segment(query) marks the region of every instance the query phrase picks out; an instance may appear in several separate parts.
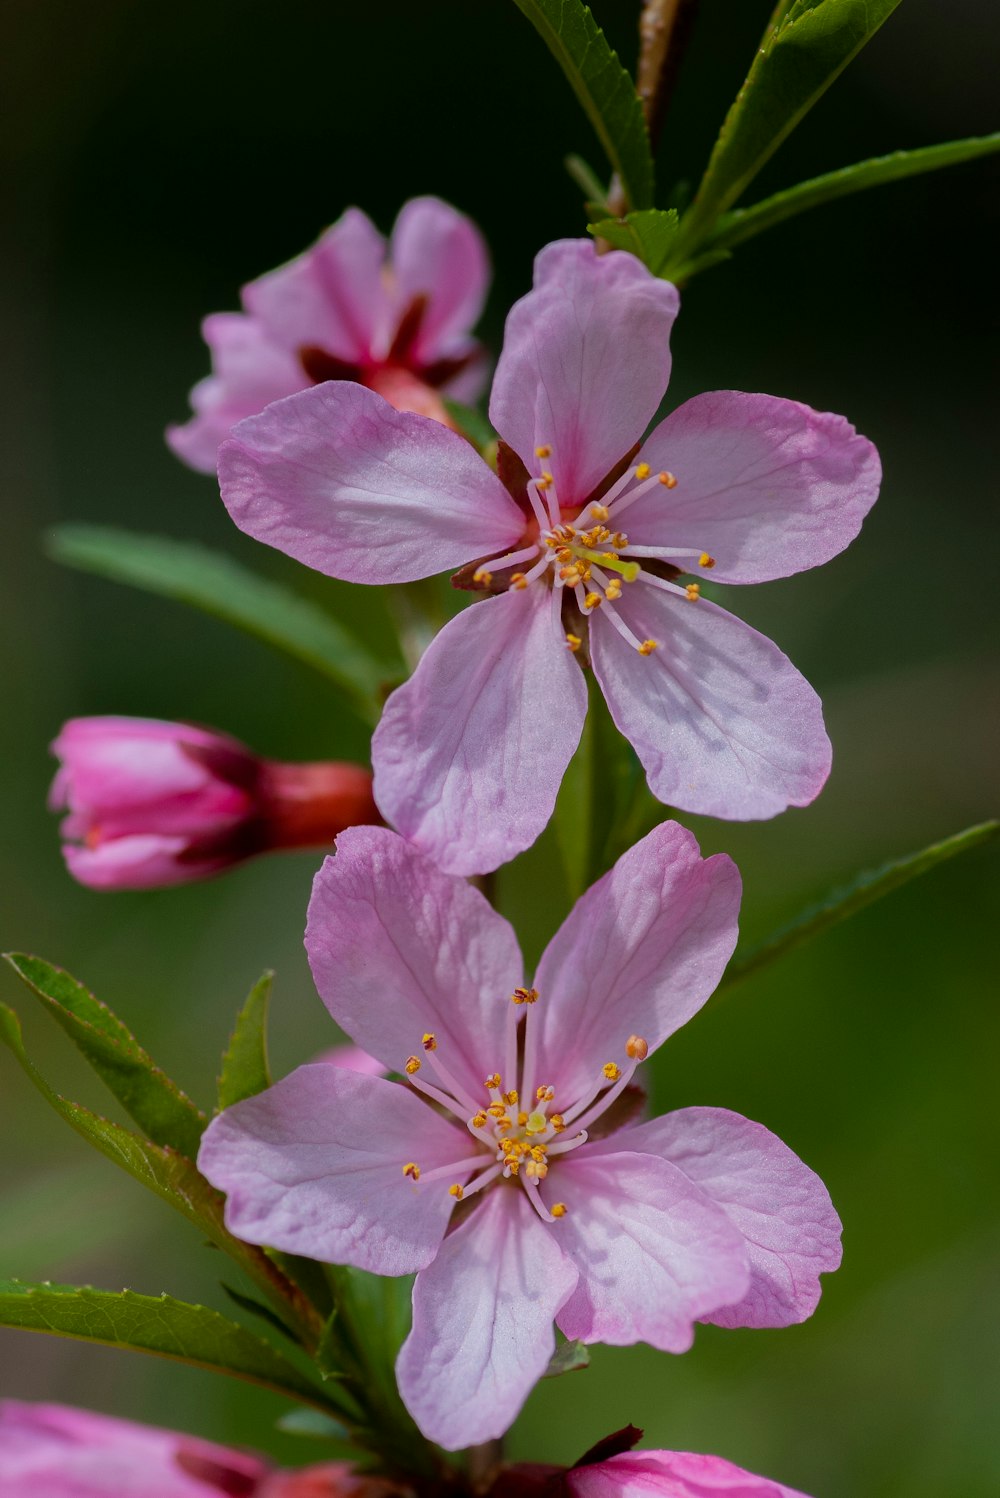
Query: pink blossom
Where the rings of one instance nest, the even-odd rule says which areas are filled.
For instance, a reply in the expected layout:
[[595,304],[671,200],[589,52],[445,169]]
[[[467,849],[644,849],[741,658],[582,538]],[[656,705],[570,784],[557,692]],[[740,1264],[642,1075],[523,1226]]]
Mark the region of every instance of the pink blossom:
[[393,1491],[389,1484],[356,1476],[348,1464],[332,1463],[292,1472],[278,1472],[261,1458],[172,1431],[63,1406],[2,1400],[0,1404],[0,1491],[4,1498],[211,1498],[226,1494],[228,1498],[386,1498]]
[[568,241],[548,245],[536,259],[534,289],[511,309],[491,399],[490,417],[506,444],[498,476],[455,433],[391,409],[355,385],[329,385],[299,395],[240,425],[219,453],[222,496],[240,529],[331,576],[368,584],[406,581],[465,564],[459,583],[494,595],[452,620],[433,641],[412,678],[390,697],[373,744],[377,800],[387,819],[452,873],[490,871],[532,843],[551,815],[558,786],[581,733],[587,696],[578,663],[589,657],[616,724],[635,747],[655,797],[683,810],[737,820],[765,818],[815,798],[829,774],[830,750],[816,693],[772,642],[699,593],[702,578],[733,585],[767,581],[828,561],[853,539],[877,494],[880,472],[876,450],[843,419],[784,399],[727,391],[696,396],[643,436],[670,377],[669,335],[678,307],[677,291],[625,253],[598,256],[590,244]]
[[497,1437],[509,1426],[554,1349],[553,1321],[569,1338],[623,1345],[642,1340],[671,1353],[689,1349],[696,1321],[777,1327],[807,1318],[819,1299],[818,1275],[839,1264],[839,1222],[820,1180],[765,1128],[720,1108],[691,1108],[615,1132],[616,1110],[641,1061],[696,1012],[712,992],[735,945],[740,889],[738,870],[724,854],[702,859],[693,835],[670,821],[656,828],[581,898],[546,949],[529,987],[513,929],[470,884],[444,873],[388,829],[349,829],[316,877],[305,941],[318,990],[337,1025],[402,1081],[359,1075],[327,1065],[308,1065],[213,1120],[204,1136],[198,1163],[209,1180],[227,1194],[226,1221],[245,1240],[386,1275],[416,1273],[412,1329],[396,1364],[401,1397],[426,1435],[450,1450]]
[[422,197],[409,201],[400,212],[388,244],[362,211],[351,207],[306,253],[242,288],[243,313],[217,313],[206,318],[201,329],[212,354],[213,372],[190,393],[194,415],[185,425],[169,427],[166,440],[180,459],[203,472],[214,472],[218,446],[236,422],[260,412],[272,402],[329,380],[355,381],[377,391],[396,408],[449,422],[439,391],[465,401],[477,398],[485,380],[484,350],[469,335],[480,314],[489,281],[488,255],[482,237],[469,219],[435,197]]
[[68,871],[81,883],[95,889],[155,888],[207,877],[252,854],[279,848],[329,845],[340,830],[353,823],[380,821],[372,796],[370,772],[359,766],[337,762],[294,765],[261,760],[235,739],[191,725],[127,717],[91,717],[68,721],[51,747],[61,762],[50,793],[51,808],[70,812],[61,825]]

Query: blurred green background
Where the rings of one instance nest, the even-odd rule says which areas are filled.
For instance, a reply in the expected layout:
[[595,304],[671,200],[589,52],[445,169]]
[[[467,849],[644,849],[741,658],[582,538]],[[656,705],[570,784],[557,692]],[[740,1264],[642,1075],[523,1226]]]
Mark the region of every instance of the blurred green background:
[[[71,517],[201,538],[318,597],[377,637],[388,637],[380,600],[303,572],[233,531],[211,481],[182,469],[160,439],[207,365],[197,326],[203,312],[235,306],[239,283],[295,254],[352,201],[387,228],[405,197],[433,190],[473,213],[492,243],[497,277],[484,330],[496,348],[506,307],[528,287],[532,255],[549,238],[583,232],[578,195],[559,164],[575,148],[601,165],[587,126],[543,47],[509,0],[383,0],[378,4],[11,0],[0,62],[9,117],[0,146],[8,179],[2,256],[4,492],[3,942],[63,963],[124,1016],[162,1064],[206,1104],[235,1005],[264,966],[277,968],[272,1059],[281,1073],[335,1038],[310,982],[300,940],[315,855],[260,861],[211,884],[151,894],[95,895],[68,882],[45,801],[49,741],[70,714],[112,712],[191,718],[224,727],[273,757],[365,756],[363,728],[308,670],[177,606],[58,569],[40,551],[42,528]],[[652,1445],[714,1451],[821,1498],[994,1498],[1000,1478],[996,1420],[996,854],[985,849],[930,876],[710,1006],[660,1053],[654,1077],[658,1105],[723,1104],[766,1122],[825,1176],[845,1222],[845,1261],[808,1325],[776,1333],[701,1331],[690,1355],[597,1349],[590,1371],[547,1383],[532,1396],[510,1444],[519,1459],[571,1460],[603,1433],[632,1420]],[[995,298],[995,169],[980,163],[828,207],[752,243],[689,287],[676,331],[673,404],[705,388],[760,389],[845,413],[882,449],[884,494],[856,546],[826,569],[735,597],[735,608],[778,641],[822,692],[837,756],[830,785],[815,806],[757,826],[693,823],[707,851],[730,850],[745,875],[744,933],[752,940],[854,871],[996,813],[996,678],[989,554],[997,539],[995,415],[985,318]],[[219,1260],[182,1222],[68,1131],[1,1054],[0,1273],[178,1294],[223,1308]],[[998,12],[985,0],[908,0],[767,169],[759,193],[870,154],[990,130]],[[47,1338],[0,1334],[0,1394],[64,1400],[265,1447],[290,1462],[314,1456],[308,1444],[270,1434],[281,1401],[207,1373]],[[659,158],[662,182],[697,175],[770,11],[770,0],[705,0]],[[533,956],[565,905],[550,844],[505,871],[500,891]],[[35,1055],[57,1085],[103,1111],[111,1105],[62,1036],[5,977],[2,996],[20,1008]],[[638,0],[596,0],[597,17],[630,60]]]

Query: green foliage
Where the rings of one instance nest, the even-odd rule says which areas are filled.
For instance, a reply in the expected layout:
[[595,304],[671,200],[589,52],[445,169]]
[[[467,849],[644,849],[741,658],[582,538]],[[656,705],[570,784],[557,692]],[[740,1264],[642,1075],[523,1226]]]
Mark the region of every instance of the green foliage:
[[906,857],[888,862],[877,870],[860,874],[847,886],[837,890],[802,913],[744,956],[737,954],[720,983],[720,991],[756,974],[795,949],[945,861],[994,839],[1000,831],[1000,821],[988,821],[965,830]]
[[369,654],[356,638],[319,607],[269,579],[256,576],[225,555],[218,554],[201,545],[103,527],[77,524],[59,527],[49,533],[48,552],[59,562],[189,604],[240,628],[318,670],[347,694],[361,717],[368,722],[377,722],[383,688],[396,674],[393,669]]
[[710,248],[729,248],[771,228],[794,215],[853,193],[974,159],[1000,151],[1000,131],[989,136],[968,138],[909,151],[900,151],[854,164],[797,184],[742,210],[733,210],[721,218],[707,243]]
[[459,430],[481,453],[496,441],[496,435],[488,419],[475,408],[443,396],[441,402]]
[[261,1338],[210,1309],[164,1296],[151,1297],[126,1290],[115,1293],[88,1288],[0,1280],[0,1325],[148,1353],[241,1378],[295,1399],[325,1409],[330,1401],[291,1362]]
[[524,15],[531,21],[555,57],[598,136],[613,170],[617,173],[630,206],[639,209],[652,206],[654,186],[654,166],[642,108],[635,85],[582,0],[514,0]]
[[589,1368],[590,1360],[589,1349],[581,1342],[562,1339],[558,1344],[543,1375],[544,1378],[553,1378],[568,1373]]
[[201,1134],[207,1122],[205,1116],[156,1065],[114,1013],[68,973],[34,956],[11,952],[4,957],[21,980],[43,1003],[129,1114],[155,1143],[170,1147],[193,1158],[197,1153]]
[[679,218],[676,210],[651,209],[627,214],[623,219],[609,218],[588,225],[588,232],[597,238],[603,239],[615,248],[630,251],[643,261],[654,275],[660,275],[668,261],[678,234]]
[[253,986],[237,1018],[228,1048],[223,1057],[218,1087],[218,1107],[220,1111],[240,1101],[258,1094],[272,1085],[268,1061],[266,1028],[273,973],[268,970]]
[[685,252],[691,254],[721,214],[733,204],[796,125],[895,9],[900,0],[795,0],[766,37],[723,124],[693,204],[682,228]]

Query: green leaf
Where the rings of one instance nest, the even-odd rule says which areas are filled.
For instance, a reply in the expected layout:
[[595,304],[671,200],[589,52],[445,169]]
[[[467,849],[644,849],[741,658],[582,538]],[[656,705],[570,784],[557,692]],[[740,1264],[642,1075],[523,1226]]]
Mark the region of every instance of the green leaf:
[[590,1362],[589,1350],[582,1342],[562,1340],[557,1346],[543,1375],[544,1378],[551,1378],[587,1368]]
[[322,1409],[328,1406],[323,1394],[293,1364],[261,1338],[210,1309],[176,1300],[166,1295],[152,1297],[126,1290],[116,1293],[89,1288],[0,1280],[0,1325],[148,1353],[238,1377]]
[[223,1219],[224,1199],[202,1176],[192,1161],[176,1151],[149,1141],[69,1100],[52,1090],[27,1056],[17,1015],[5,1005],[0,1004],[0,1040],[9,1048],[30,1080],[54,1110],[94,1147],[189,1219],[210,1242],[227,1253],[281,1308],[282,1314],[290,1317],[309,1339],[318,1335],[319,1317],[293,1283],[262,1249],[236,1239],[226,1230]]
[[192,605],[240,628],[316,669],[346,692],[365,721],[377,722],[383,687],[398,673],[374,657],[345,629],[322,609],[273,581],[255,575],[230,558],[193,543],[88,525],[67,525],[48,532],[48,553],[59,562]]
[[795,0],[759,48],[745,82],[726,117],[693,204],[682,225],[685,254],[691,255],[720,215],[735,202],[778,147],[899,4],[897,0]]
[[223,1058],[218,1090],[218,1106],[220,1111],[267,1089],[271,1084],[267,1052],[266,1028],[273,973],[269,971],[264,973],[251,990],[238,1016],[228,1048]]
[[611,165],[619,177],[630,207],[643,209],[653,204],[654,166],[642,108],[635,85],[582,0],[514,0],[520,10],[536,28],[557,61],[596,132]]
[[576,153],[567,156],[564,160],[564,166],[568,174],[584,194],[585,204],[589,217],[599,219],[614,215],[607,201],[607,190],[587,161]]
[[346,1441],[349,1437],[349,1431],[342,1423],[319,1411],[308,1407],[293,1409],[280,1417],[276,1423],[277,1428],[285,1433],[320,1440],[337,1442]]
[[743,210],[734,210],[722,217],[707,244],[711,248],[729,248],[797,214],[853,193],[975,159],[1000,151],[1000,131],[989,136],[969,138],[908,151],[902,150],[854,164],[803,182],[775,194]]
[[588,225],[588,232],[597,238],[604,239],[616,249],[631,251],[645,264],[654,275],[659,275],[668,261],[678,232],[679,218],[676,210],[651,209],[627,214],[623,219],[608,218]]
[[723,977],[719,990],[727,989],[758,972],[871,904],[946,861],[994,839],[1000,831],[1000,821],[989,821],[972,827],[906,857],[888,862],[876,871],[862,873],[850,885],[835,891],[822,901],[810,907],[744,956],[737,955]]
[[194,1158],[208,1119],[157,1066],[122,1022],[71,975],[41,959],[22,953],[3,954],[19,978],[43,1003],[126,1110],[152,1140]]

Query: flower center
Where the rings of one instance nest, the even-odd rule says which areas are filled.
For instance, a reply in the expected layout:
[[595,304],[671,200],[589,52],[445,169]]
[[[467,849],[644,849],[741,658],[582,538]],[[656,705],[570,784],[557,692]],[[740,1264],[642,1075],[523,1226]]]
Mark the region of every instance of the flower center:
[[[549,1210],[539,1198],[538,1187],[560,1155],[574,1150],[587,1141],[589,1127],[617,1100],[648,1053],[648,1043],[639,1035],[630,1035],[624,1043],[623,1066],[612,1060],[605,1063],[592,1086],[576,1097],[558,1099],[555,1085],[536,1081],[537,1023],[533,1013],[540,996],[535,988],[517,988],[511,996],[506,1039],[505,1075],[515,1086],[505,1090],[503,1073],[494,1071],[480,1083],[487,1096],[463,1085],[440,1055],[437,1038],[433,1031],[423,1034],[420,1054],[411,1054],[402,1067],[412,1085],[462,1121],[480,1148],[478,1152],[460,1161],[425,1172],[412,1160],[403,1166],[403,1176],[417,1183],[479,1171],[464,1183],[453,1181],[448,1190],[459,1202],[499,1180],[510,1180],[523,1186],[533,1207],[544,1220],[552,1221],[566,1215],[566,1204],[556,1203]],[[437,1077],[434,1084],[419,1075],[425,1067]]]
[[[636,637],[614,605],[622,598],[624,586],[638,582],[678,594],[693,602],[701,595],[698,581],[682,586],[659,574],[665,570],[677,576],[677,569],[661,562],[691,558],[699,569],[710,570],[716,561],[707,551],[688,548],[647,547],[632,544],[627,533],[620,528],[621,515],[636,501],[659,487],[672,491],[679,480],[669,471],[655,472],[643,461],[616,480],[598,500],[589,500],[583,507],[561,505],[549,464],[552,448],[543,444],[534,450],[541,471],[528,481],[526,493],[534,518],[521,548],[477,565],[472,585],[485,589],[494,587],[494,573],[507,574],[497,587],[521,591],[538,581],[552,589],[553,607],[565,620],[564,604],[576,605],[571,617],[584,620],[600,607],[617,632],[644,657],[652,654],[660,642]],[[568,629],[565,643],[573,653],[580,649],[582,638]]]

